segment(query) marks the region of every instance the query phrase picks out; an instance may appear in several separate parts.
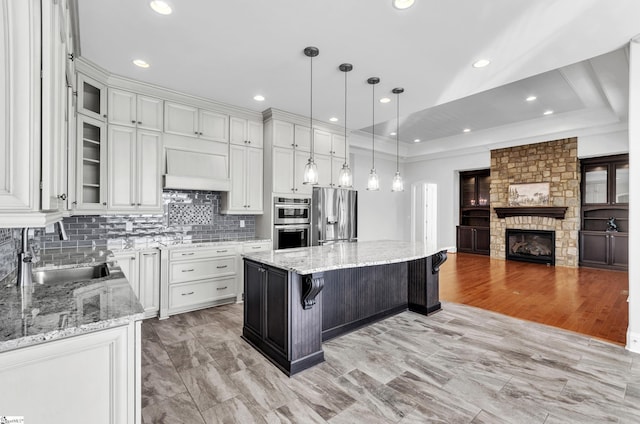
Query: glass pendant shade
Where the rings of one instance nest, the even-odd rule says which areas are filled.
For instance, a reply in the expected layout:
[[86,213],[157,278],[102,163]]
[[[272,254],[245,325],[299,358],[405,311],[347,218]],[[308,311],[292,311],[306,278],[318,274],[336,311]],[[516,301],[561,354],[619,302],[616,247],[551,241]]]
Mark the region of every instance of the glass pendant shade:
[[400,172],[396,172],[392,182],[392,191],[395,192],[399,192],[404,191],[404,187],[402,178],[400,174]]
[[353,181],[352,173],[350,169],[348,164],[345,162],[339,174],[339,179],[338,179],[340,188],[341,187],[352,187]]
[[367,188],[367,190],[374,191],[378,191],[379,189],[379,179],[375,169],[371,169],[368,179]]
[[310,158],[305,166],[304,171],[303,184],[311,184],[313,185],[318,184],[318,170],[316,165],[312,158]]

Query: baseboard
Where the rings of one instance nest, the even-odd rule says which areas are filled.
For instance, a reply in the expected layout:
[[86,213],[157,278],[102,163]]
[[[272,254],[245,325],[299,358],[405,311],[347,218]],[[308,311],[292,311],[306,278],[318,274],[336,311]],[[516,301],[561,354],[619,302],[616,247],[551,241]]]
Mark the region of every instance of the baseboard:
[[636,353],[640,353],[640,333],[636,332],[633,332],[629,330],[627,333],[627,342],[626,349],[632,352]]

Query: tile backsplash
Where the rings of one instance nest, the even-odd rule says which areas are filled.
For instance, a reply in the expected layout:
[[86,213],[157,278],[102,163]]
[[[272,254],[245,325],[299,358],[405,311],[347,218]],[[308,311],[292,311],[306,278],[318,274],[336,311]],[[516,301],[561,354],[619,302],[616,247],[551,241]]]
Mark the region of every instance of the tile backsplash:
[[17,257],[20,247],[21,238],[20,229],[6,228],[8,229],[0,229],[0,281],[1,281],[15,270],[17,263]]

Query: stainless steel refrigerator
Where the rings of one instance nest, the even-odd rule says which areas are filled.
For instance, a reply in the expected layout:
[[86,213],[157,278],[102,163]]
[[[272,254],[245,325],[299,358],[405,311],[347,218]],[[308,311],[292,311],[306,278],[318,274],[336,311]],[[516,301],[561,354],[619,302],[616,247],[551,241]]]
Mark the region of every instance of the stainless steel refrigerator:
[[357,241],[357,191],[353,190],[336,188],[314,187],[312,194],[311,221],[311,245],[320,245],[339,242],[353,242]]

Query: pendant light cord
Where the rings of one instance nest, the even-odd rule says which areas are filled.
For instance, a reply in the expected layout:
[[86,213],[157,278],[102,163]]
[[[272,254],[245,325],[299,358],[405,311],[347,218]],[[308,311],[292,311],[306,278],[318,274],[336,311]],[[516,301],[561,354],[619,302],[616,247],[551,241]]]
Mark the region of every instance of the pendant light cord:
[[397,96],[397,120],[396,139],[397,149],[396,172],[399,172],[399,105],[400,93],[398,93]]
[[345,140],[344,144],[345,160],[345,165],[348,163],[347,158],[347,141],[346,143],[347,137],[347,71],[344,72],[345,76],[344,103],[345,108],[344,109],[344,136]]
[[313,121],[313,56],[310,56],[310,95],[310,130],[311,152],[310,158],[312,162],[314,158],[314,144]]
[[375,169],[375,146],[374,148],[375,138],[375,84],[372,84],[372,169]]

